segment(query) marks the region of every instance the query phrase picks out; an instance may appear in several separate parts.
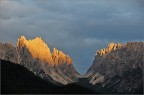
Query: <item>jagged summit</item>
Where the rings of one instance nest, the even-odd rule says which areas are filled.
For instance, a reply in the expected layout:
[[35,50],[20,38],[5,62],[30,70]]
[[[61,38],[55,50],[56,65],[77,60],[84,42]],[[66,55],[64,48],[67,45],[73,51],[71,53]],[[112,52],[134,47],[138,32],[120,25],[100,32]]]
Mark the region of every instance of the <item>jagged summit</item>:
[[61,64],[65,63],[72,64],[72,60],[69,56],[65,54],[61,51],[60,51],[55,48],[53,49],[53,53],[51,53],[50,49],[46,43],[45,45],[45,42],[39,37],[34,38],[36,39],[27,40],[25,36],[21,36],[18,40],[17,44],[17,48],[19,48],[26,47],[29,51],[31,54],[33,58],[38,58],[38,59],[51,65]]
[[123,46],[122,45],[122,44],[118,42],[116,45],[114,42],[110,42],[112,43],[109,43],[107,47],[103,49],[99,50],[97,50],[96,54],[100,56],[104,55],[111,52],[112,51],[117,49]]
[[[121,93],[126,94],[124,93],[131,94],[135,94],[142,93],[143,85],[143,71],[144,65],[143,56],[144,50],[143,45],[144,47],[144,42],[129,42],[122,45],[120,43],[114,44],[115,43],[110,43],[107,48],[103,49],[104,53],[99,53],[102,54],[106,54],[102,56],[96,55],[92,65],[88,70],[85,76],[86,77],[90,80],[88,82],[95,86],[93,88],[97,91],[101,91],[99,92],[103,94],[112,93]],[[100,50],[99,52],[101,52]]]
[[50,51],[50,49],[46,43],[39,37],[37,37],[33,39],[27,40],[25,36],[21,36],[18,40],[18,41],[15,48],[14,46],[7,44],[0,44],[0,59],[6,60],[23,65],[25,67],[36,75],[39,76],[44,79],[51,82],[52,83],[58,85],[66,85],[66,84],[78,81],[78,79],[76,73],[77,72],[74,67],[72,63],[72,59],[67,55],[61,51],[60,51],[55,48],[53,48],[53,51]]
[[53,50],[52,57],[55,64],[59,64],[58,63],[60,64],[65,63],[72,64],[72,60],[69,56],[65,54],[61,51],[60,51],[55,48],[53,48]]

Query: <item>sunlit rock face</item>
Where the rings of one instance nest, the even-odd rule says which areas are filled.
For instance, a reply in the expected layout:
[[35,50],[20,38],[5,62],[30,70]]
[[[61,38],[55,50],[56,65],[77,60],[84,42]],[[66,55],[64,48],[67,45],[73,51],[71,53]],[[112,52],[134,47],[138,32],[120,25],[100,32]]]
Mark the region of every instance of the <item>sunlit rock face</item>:
[[28,40],[23,36],[21,36],[18,40],[18,41],[15,48],[12,44],[0,44],[0,59],[9,60],[9,61],[23,65],[25,67],[36,75],[55,84],[67,84],[69,83],[78,81],[78,79],[76,73],[77,73],[72,63],[72,61],[71,57],[70,57],[61,51],[60,51],[55,48],[53,50],[53,54],[50,50],[50,49],[47,44],[45,44],[43,40],[39,37],[37,37],[34,39]]
[[72,60],[69,56],[65,54],[61,51],[60,51],[55,48],[53,48],[53,51],[52,56],[54,64],[61,64],[65,63],[72,64]]
[[17,46],[17,50],[18,50],[20,54],[22,59],[20,63],[26,67],[37,75],[41,76],[42,78],[47,79],[52,81],[53,80],[60,83],[65,84],[66,84],[77,81],[76,72],[75,68],[73,67],[72,60],[70,57],[61,51],[60,51],[55,48],[53,49],[53,53],[51,52],[49,47],[44,42],[41,38],[37,37],[36,38],[31,40],[27,40],[24,36],[22,36],[18,39]]
[[[103,51],[101,50],[99,51],[97,55],[96,55],[92,65],[88,70],[85,76],[87,76],[89,80],[89,83],[93,85],[95,90],[99,91],[102,93],[126,93],[140,93],[137,91],[142,91],[143,85],[143,73],[144,63],[143,58],[144,50],[143,45],[144,47],[144,42],[129,42],[123,45],[119,44],[110,43],[107,48],[106,47]],[[100,53],[103,52],[104,50],[104,53]]]
[[33,58],[38,58],[38,59],[51,65],[63,64],[64,63],[72,64],[72,60],[69,56],[65,54],[61,51],[60,51],[55,48],[53,49],[53,53],[51,53],[50,48],[49,49],[48,45],[46,45],[40,37],[36,37],[36,38],[31,40],[27,40],[24,36],[22,36],[18,39],[17,46],[19,48],[26,47],[29,51],[31,54]]
[[122,44],[118,42],[119,43],[115,44],[113,42],[109,44],[108,47],[104,48],[105,49],[97,50],[96,54],[97,52],[97,55],[101,56],[111,52],[112,51],[116,50],[117,49],[122,47]]

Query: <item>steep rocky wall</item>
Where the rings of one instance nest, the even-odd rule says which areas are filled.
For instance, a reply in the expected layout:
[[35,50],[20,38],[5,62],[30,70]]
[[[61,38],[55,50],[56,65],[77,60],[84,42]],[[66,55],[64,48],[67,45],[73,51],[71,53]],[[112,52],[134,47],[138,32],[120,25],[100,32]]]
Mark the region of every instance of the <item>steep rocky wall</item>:
[[119,43],[115,44],[113,42],[109,44],[106,48],[100,50],[96,50],[98,51],[96,52],[98,56],[100,56],[110,53],[110,52],[122,47],[122,44],[118,42]]
[[18,50],[19,48],[26,47],[29,51],[31,54],[33,58],[38,58],[38,59],[51,65],[61,64],[65,63],[72,64],[72,59],[67,55],[61,51],[60,51],[55,48],[53,49],[53,53],[51,53],[50,49],[47,44],[45,44],[43,40],[39,37],[37,37],[34,39],[28,40],[23,36],[22,36],[18,39],[17,46]]
[[[143,58],[144,50],[144,42],[129,42],[123,45],[118,48],[111,50],[107,53],[102,55],[96,55],[92,65],[88,70],[86,75],[90,74],[90,73],[92,74],[88,77],[91,84],[95,86],[95,89],[103,91],[101,92],[104,93],[135,93],[135,92],[143,87],[143,74],[144,62]],[[109,45],[106,49],[110,48],[111,45]],[[112,47],[116,45],[112,44]],[[98,75],[100,76],[95,76]],[[104,91],[106,92],[103,92]]]
[[8,60],[15,63],[19,63],[20,61],[20,56],[18,52],[15,47],[11,44],[5,43],[0,43],[0,58],[3,59]]
[[8,60],[12,62],[21,64],[22,65],[27,68],[34,73],[34,74],[39,76],[54,83],[68,84],[69,83],[74,82],[78,80],[74,66],[73,66],[71,57],[70,57],[61,51],[60,51],[55,48],[53,49],[53,53],[51,53],[50,48],[44,42],[40,37],[36,37],[36,38],[31,40],[27,40],[24,36],[21,36],[18,40],[16,47],[13,46],[9,44],[0,44],[0,58],[6,60]]

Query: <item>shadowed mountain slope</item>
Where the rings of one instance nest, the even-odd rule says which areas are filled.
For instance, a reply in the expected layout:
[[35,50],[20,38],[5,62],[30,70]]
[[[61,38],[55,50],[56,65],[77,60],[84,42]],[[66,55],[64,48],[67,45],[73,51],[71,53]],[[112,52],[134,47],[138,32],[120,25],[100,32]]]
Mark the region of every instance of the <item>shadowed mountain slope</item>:
[[125,93],[134,94],[132,93],[138,94],[143,93],[143,77],[144,77],[143,73],[144,63],[143,59],[144,49],[144,43],[142,42],[129,42],[123,45],[119,44],[120,43],[116,44],[112,43],[113,44],[109,44],[107,48],[97,51],[97,53],[94,60],[92,65],[88,70],[85,76],[84,76],[92,86],[90,87],[93,89],[102,93]]
[[4,94],[36,94],[66,94],[64,93],[71,94],[80,94],[87,93],[91,94],[96,92],[93,92],[93,91],[79,85],[74,83],[73,84],[69,84],[65,86],[59,85],[55,85],[50,82],[46,81],[39,77],[34,75],[34,74],[24,67],[18,64],[13,63],[8,61],[0,60],[1,68],[1,93]]

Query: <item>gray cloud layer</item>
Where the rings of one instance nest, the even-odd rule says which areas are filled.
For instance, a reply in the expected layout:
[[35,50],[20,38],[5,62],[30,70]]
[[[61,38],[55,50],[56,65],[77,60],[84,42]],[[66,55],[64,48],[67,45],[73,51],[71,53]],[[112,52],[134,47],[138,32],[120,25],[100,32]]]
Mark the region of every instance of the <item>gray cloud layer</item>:
[[113,41],[117,42],[118,41],[124,43],[128,41],[143,41],[143,12],[143,4],[144,4],[143,0],[42,0],[8,0],[0,0],[0,42],[11,42],[15,44],[19,36],[24,35],[28,38],[33,38],[39,36],[43,38],[47,43],[51,47],[56,47],[61,50],[67,53],[73,58],[75,68],[81,73],[84,73],[92,63],[94,56],[96,50],[105,47],[109,42]]

